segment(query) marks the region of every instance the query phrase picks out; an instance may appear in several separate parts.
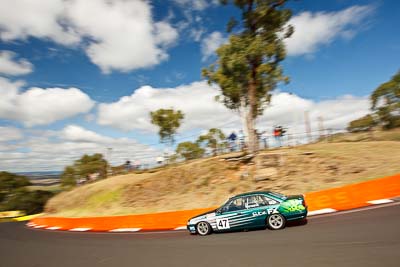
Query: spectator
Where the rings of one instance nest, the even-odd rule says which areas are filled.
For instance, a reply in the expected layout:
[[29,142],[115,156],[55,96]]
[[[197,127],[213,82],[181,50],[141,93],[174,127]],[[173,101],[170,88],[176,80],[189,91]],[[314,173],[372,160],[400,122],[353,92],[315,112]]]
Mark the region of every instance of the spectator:
[[132,166],[131,167],[131,162],[128,160],[127,160],[124,165],[125,169],[125,170],[129,172],[130,171]]
[[235,132],[232,132],[229,136],[228,138],[229,146],[231,152],[236,150],[236,144],[237,136]]

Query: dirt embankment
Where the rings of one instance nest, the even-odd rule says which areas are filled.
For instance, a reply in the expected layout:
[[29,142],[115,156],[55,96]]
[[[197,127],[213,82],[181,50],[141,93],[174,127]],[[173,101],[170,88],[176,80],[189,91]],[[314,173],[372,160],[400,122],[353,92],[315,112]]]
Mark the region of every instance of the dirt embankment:
[[288,194],[303,193],[357,182],[393,174],[400,173],[400,142],[392,141],[381,141],[377,142],[329,143],[321,143],[292,148],[288,148],[263,152],[249,164],[238,161],[227,161],[220,157],[199,160],[165,168],[154,173],[132,174],[114,177],[59,194],[48,202],[45,211],[52,215],[69,217],[114,215],[147,213],[207,207],[219,205],[230,196],[246,191],[259,190],[272,190]]

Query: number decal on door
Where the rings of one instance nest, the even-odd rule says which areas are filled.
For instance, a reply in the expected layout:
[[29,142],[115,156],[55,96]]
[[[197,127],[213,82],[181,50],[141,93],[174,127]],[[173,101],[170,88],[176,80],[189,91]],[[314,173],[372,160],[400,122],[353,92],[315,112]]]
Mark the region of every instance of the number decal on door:
[[218,219],[216,220],[217,226],[217,228],[221,230],[226,229],[230,229],[229,220],[230,219]]

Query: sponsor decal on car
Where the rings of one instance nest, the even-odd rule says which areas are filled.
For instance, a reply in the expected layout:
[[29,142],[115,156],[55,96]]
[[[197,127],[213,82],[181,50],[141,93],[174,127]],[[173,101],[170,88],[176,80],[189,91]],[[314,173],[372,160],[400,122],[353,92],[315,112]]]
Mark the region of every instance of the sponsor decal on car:
[[278,208],[276,207],[272,207],[274,208],[269,208],[265,210],[254,212],[252,213],[253,217],[261,216],[266,215],[278,213]]
[[301,211],[305,210],[305,208],[302,204],[302,201],[297,199],[293,199],[291,200],[285,201],[285,202],[281,204],[281,209],[286,212],[292,212]]

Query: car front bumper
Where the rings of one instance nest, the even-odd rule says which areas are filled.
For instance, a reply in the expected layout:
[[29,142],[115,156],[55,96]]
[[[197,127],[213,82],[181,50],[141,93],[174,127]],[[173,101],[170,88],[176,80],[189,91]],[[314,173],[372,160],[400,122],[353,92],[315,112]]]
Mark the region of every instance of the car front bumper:
[[187,230],[191,233],[195,234],[196,232],[195,225],[189,224],[187,226]]

